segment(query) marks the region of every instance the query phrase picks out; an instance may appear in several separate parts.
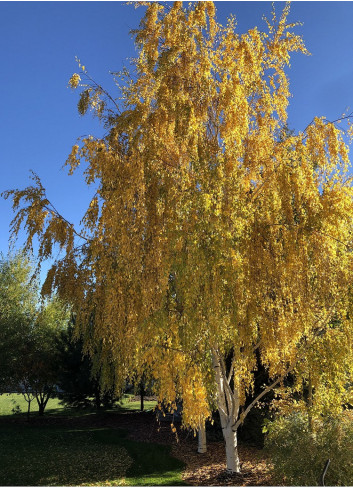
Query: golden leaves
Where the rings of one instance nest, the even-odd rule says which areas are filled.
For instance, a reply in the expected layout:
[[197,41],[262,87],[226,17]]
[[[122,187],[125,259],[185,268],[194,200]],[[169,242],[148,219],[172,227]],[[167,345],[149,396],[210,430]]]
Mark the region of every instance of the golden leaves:
[[[49,257],[57,243],[66,255],[50,270],[45,288],[57,287],[60,294],[75,303],[78,328],[84,338],[86,351],[95,352],[96,369],[103,374],[105,384],[123,382],[128,372],[147,370],[155,379],[160,398],[174,403],[179,396],[184,399],[184,421],[195,428],[209,415],[215,389],[209,349],[217,342],[224,356],[232,351],[237,367],[232,377],[243,401],[253,384],[254,346],[260,341],[261,360],[273,376],[282,374],[301,353],[304,342],[316,338],[318,328],[327,328],[326,314],[338,314],[345,326],[347,304],[338,302],[351,283],[351,219],[353,215],[351,181],[348,176],[348,150],[341,132],[322,118],[316,118],[303,134],[292,135],[286,127],[289,87],[286,71],[292,52],[306,52],[302,39],[287,25],[288,5],[278,21],[274,12],[266,33],[256,28],[239,37],[233,18],[225,28],[216,22],[213,2],[198,2],[185,8],[177,1],[168,9],[153,1],[148,7],[135,36],[138,54],[135,64],[136,76],[131,76],[121,89],[123,104],[91,79],[82,65],[83,75],[73,74],[70,87],[82,86],[78,109],[82,115],[90,108],[105,125],[107,136],[100,138],[86,137],[73,147],[67,161],[70,175],[83,161],[86,184],[96,183],[96,192],[77,231],[50,204],[38,179],[28,190],[7,192],[17,212],[12,228],[15,235],[24,223],[30,246],[35,236],[39,238],[41,258]],[[337,353],[342,338],[337,333]],[[313,360],[312,367],[318,370],[319,364]]]
[[79,86],[81,79],[80,75],[76,73],[74,73],[69,80],[68,84],[72,89],[76,89]]

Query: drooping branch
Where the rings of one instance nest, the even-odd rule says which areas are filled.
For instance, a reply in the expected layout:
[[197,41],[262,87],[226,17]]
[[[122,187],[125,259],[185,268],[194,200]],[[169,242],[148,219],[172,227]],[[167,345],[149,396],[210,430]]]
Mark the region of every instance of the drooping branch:
[[[253,407],[268,393],[284,380],[289,373],[292,372],[296,365],[304,358],[303,354],[299,354],[296,359],[294,359],[285,371],[276,379],[269,385],[253,400],[241,414],[239,418],[233,426],[235,432],[243,422],[245,418]],[[327,315],[323,318],[317,320],[315,324],[322,322],[322,323],[327,324],[331,317],[332,311],[338,301],[334,301],[329,310]],[[307,349],[310,343],[305,341],[304,345]],[[317,334],[314,334],[312,340],[316,338]]]
[[64,222],[71,228],[73,233],[78,237],[86,241],[87,242],[91,242],[92,240],[84,236],[75,230],[75,229],[74,225],[59,213],[51,202],[47,199],[49,206],[43,206],[43,209],[47,209],[49,213],[55,214],[56,217]]

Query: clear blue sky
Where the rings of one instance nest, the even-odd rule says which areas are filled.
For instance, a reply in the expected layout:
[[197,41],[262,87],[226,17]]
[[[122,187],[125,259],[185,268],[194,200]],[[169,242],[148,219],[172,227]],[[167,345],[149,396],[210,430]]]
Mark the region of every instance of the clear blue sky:
[[[65,170],[61,169],[76,138],[85,134],[102,134],[98,124],[88,116],[81,118],[76,111],[77,94],[66,87],[72,72],[77,71],[75,56],[79,57],[94,78],[114,93],[114,86],[108,72],[120,70],[136,52],[128,30],[137,27],[144,10],[119,2],[84,2],[0,2],[0,63],[1,67],[0,152],[1,177],[0,191],[11,188],[23,188],[29,184],[29,169],[34,170],[41,178],[50,199],[67,219],[78,224],[90,200],[90,193],[81,182],[80,176],[68,177]],[[353,110],[353,2],[321,2],[292,2],[290,20],[304,22],[297,30],[302,35],[312,56],[294,55],[290,74],[292,98],[289,113],[289,125],[296,130],[304,129],[316,114],[336,119],[349,105]],[[219,20],[223,22],[230,13],[236,14],[239,33],[257,25],[261,29],[266,28],[261,15],[271,15],[271,2],[230,2],[216,2]],[[6,253],[8,249],[9,224],[13,216],[9,202],[0,199],[0,251]],[[285,3],[276,1],[276,8],[279,12]]]

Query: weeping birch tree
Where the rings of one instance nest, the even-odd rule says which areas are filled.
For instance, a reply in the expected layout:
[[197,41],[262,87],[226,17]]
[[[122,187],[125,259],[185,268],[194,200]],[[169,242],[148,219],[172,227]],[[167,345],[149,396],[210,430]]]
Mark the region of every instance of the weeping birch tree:
[[[56,211],[37,176],[30,188],[5,192],[5,197],[11,197],[16,214],[12,229],[15,236],[23,224],[27,231],[27,248],[31,248],[34,237],[38,239],[41,259],[51,258],[54,244],[63,251],[52,266],[42,290],[45,294],[55,289],[61,298],[70,302],[77,315],[77,334],[82,336],[86,353],[100,352],[92,358],[100,372],[103,386],[121,386],[127,375],[143,373],[153,376],[159,397],[174,409],[179,398],[183,401],[183,423],[197,431],[216,407],[219,411],[226,449],[227,471],[240,472],[236,431],[252,407],[270,390],[281,384],[288,372],[295,371],[297,378],[307,379],[307,373],[323,367],[312,355],[315,342],[321,342],[323,355],[336,351],[335,379],[342,388],[351,376],[352,328],[349,311],[352,276],[352,192],[347,143],[343,133],[335,124],[318,117],[302,132],[291,136],[286,130],[289,86],[286,73],[292,52],[307,53],[302,40],[294,31],[296,25],[287,23],[288,5],[278,18],[274,11],[263,32],[256,27],[241,36],[232,17],[224,27],[217,22],[213,2],[197,2],[184,8],[180,1],[166,7],[155,2],[148,5],[139,27],[134,33],[138,54],[131,71],[122,73],[117,94],[107,93],[83,68],[70,79],[70,86],[80,90],[79,113],[92,110],[108,130],[103,138],[86,137],[75,143],[67,162],[70,174],[84,164],[87,185],[93,184],[96,191],[78,230]],[[266,368],[271,382],[246,406],[245,397],[253,390],[257,354]],[[322,390],[329,400],[329,384],[321,376]],[[340,322],[337,328],[330,327],[332,317]]]

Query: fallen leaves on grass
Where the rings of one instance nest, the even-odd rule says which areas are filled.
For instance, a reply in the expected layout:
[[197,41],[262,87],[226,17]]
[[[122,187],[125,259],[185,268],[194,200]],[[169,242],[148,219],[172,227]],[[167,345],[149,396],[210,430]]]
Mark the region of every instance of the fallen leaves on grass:
[[[225,450],[223,441],[209,442],[207,454],[197,454],[197,439],[177,425],[179,443],[170,426],[170,422],[157,421],[152,413],[108,413],[99,416],[94,415],[71,418],[63,417],[33,418],[31,425],[37,433],[43,431],[40,445],[44,446],[43,457],[45,452],[54,450],[56,463],[60,466],[64,478],[53,478],[49,480],[48,476],[56,476],[60,468],[54,466],[41,473],[42,485],[52,486],[59,485],[94,486],[123,486],[132,481],[126,474],[132,462],[127,452],[115,444],[113,450],[109,449],[109,445],[92,443],[92,432],[101,429],[125,429],[130,440],[168,445],[172,447],[171,455],[184,462],[186,466],[182,473],[182,477],[185,483],[195,486],[269,486],[274,485],[271,479],[271,465],[262,451],[255,447],[241,445],[239,449],[242,466],[242,475],[232,476],[225,473]],[[27,422],[15,419],[12,428],[0,430],[1,437],[0,450],[2,446],[6,447],[0,467],[0,485],[38,485],[38,474],[33,473],[34,467],[20,464],[30,455],[31,461],[38,456],[33,438],[26,440],[24,434],[30,431]],[[53,438],[54,432],[61,432],[62,440]],[[38,457],[38,466],[45,464],[45,458]],[[16,447],[16,453],[9,454],[11,446]],[[14,467],[14,473],[10,478],[9,469]],[[19,440],[12,439],[17,430]],[[82,470],[82,477],[74,476]],[[77,468],[71,473],[70,466]],[[8,444],[6,440],[6,432],[8,432]],[[19,478],[15,480],[16,472]],[[93,430],[90,435],[86,433]],[[0,423],[1,428],[5,425]]]
[[[124,447],[107,445],[97,442],[90,431],[61,430],[49,429],[50,430],[31,429],[23,432],[12,430],[8,432],[12,439],[8,440],[6,452],[1,454],[0,485],[17,485],[56,486],[98,486],[121,485],[127,470],[132,463],[132,459]],[[1,435],[1,440],[5,442],[5,431]]]
[[206,443],[208,448],[205,454],[197,454],[197,439],[188,432],[180,429],[180,425],[177,425],[177,436],[172,432],[169,421],[157,421],[155,416],[144,413],[130,413],[107,420],[110,426],[118,427],[123,426],[128,430],[130,438],[136,440],[164,444],[172,446],[171,455],[184,462],[186,467],[182,474],[182,479],[188,484],[195,486],[274,486],[271,476],[272,465],[262,450],[253,446],[239,445],[239,454],[242,465],[242,471],[240,475],[231,476],[226,473],[225,454],[225,447],[223,441],[210,442]]
[[269,462],[263,457],[263,452],[255,447],[239,446],[239,455],[242,462],[241,467],[241,474],[237,474],[231,475],[226,472],[225,455],[225,450],[223,442],[216,442],[208,443],[208,451],[204,454],[198,454],[196,451],[196,441],[194,445],[182,443],[180,447],[174,445],[172,454],[185,462],[186,466],[182,476],[184,481],[188,484],[195,486],[267,486],[272,485],[270,472],[271,466]]

